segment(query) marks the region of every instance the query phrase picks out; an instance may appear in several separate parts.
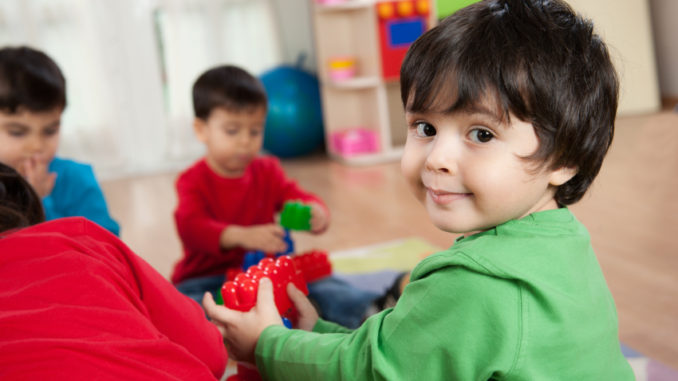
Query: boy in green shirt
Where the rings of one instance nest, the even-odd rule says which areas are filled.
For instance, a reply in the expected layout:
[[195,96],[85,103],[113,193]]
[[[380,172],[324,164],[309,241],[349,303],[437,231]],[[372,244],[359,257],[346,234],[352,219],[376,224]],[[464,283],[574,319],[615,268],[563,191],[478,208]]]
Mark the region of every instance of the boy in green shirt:
[[301,313],[300,328],[311,331],[284,329],[274,306],[269,280],[261,280],[257,306],[244,314],[215,305],[208,294],[203,301],[207,313],[221,329],[232,357],[255,364],[266,380],[632,380],[634,374],[620,351],[615,306],[595,256],[587,230],[566,208],[581,198],[597,174],[612,140],[618,95],[618,79],[605,46],[589,21],[577,16],[565,2],[554,0],[489,0],[472,5],[447,18],[412,44],[401,68],[401,91],[409,130],[401,167],[416,197],[422,202],[434,224],[443,231],[463,234],[450,249],[425,258],[412,272],[411,278],[396,306],[373,316],[352,332],[317,318],[307,300],[292,286],[287,290]]

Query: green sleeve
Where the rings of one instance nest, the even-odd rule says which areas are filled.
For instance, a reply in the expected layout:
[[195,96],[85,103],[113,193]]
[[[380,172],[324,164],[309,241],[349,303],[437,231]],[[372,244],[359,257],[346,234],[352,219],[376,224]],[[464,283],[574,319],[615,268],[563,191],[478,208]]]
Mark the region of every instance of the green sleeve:
[[349,333],[353,332],[353,330],[332,322],[326,321],[322,319],[318,319],[318,320],[313,328],[313,332],[322,333]]
[[473,272],[460,267],[445,267],[409,284],[394,309],[384,311],[367,319],[363,325],[350,333],[324,333],[290,330],[280,327],[269,327],[261,335],[256,348],[256,359],[259,370],[268,380],[479,380],[504,375],[511,369],[519,352],[521,323],[520,288],[508,281]]

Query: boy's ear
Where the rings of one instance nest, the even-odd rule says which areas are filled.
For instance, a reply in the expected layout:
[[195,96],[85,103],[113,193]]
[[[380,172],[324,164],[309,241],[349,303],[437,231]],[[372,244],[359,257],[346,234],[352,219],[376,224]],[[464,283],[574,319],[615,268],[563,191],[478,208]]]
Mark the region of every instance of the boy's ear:
[[566,167],[562,167],[551,172],[550,179],[550,184],[557,187],[564,184],[577,174],[578,171],[577,168]]
[[207,141],[206,132],[207,127],[206,123],[207,122],[200,118],[195,117],[194,120],[193,125],[194,131],[198,140],[204,143]]

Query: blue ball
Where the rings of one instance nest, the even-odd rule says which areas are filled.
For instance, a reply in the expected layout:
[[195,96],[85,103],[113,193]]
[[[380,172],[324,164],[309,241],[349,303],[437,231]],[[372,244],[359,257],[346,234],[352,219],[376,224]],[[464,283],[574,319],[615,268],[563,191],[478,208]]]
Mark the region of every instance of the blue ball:
[[324,138],[321,103],[318,80],[312,75],[302,70],[288,66],[280,66],[261,74],[260,78],[266,90],[268,98],[268,112],[266,122],[263,146],[266,151],[283,158],[301,156],[312,152],[320,147],[323,142]]

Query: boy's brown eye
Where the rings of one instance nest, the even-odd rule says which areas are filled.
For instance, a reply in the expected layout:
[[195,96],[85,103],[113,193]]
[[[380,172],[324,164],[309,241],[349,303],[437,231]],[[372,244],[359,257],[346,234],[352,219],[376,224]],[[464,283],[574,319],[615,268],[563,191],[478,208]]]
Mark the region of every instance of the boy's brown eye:
[[471,131],[470,135],[470,139],[475,142],[480,143],[486,143],[490,141],[494,138],[494,134],[491,132],[487,130],[483,129],[475,129]]
[[429,137],[434,136],[436,135],[436,131],[435,127],[428,123],[423,122],[420,122],[416,123],[416,131],[418,136],[423,137]]

